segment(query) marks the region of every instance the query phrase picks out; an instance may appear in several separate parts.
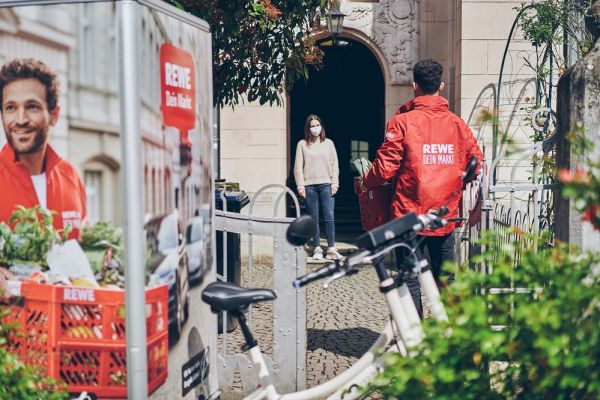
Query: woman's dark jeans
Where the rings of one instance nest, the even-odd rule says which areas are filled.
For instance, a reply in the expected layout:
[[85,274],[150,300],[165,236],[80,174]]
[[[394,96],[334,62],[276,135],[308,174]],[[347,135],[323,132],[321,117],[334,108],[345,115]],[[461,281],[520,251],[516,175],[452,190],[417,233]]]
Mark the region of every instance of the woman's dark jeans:
[[305,186],[307,206],[308,213],[313,217],[316,222],[316,231],[314,237],[314,243],[315,247],[320,245],[319,211],[319,207],[322,211],[325,224],[328,247],[334,247],[335,241],[334,203],[335,203],[334,197],[331,194],[331,184],[318,184],[314,185],[307,185]]

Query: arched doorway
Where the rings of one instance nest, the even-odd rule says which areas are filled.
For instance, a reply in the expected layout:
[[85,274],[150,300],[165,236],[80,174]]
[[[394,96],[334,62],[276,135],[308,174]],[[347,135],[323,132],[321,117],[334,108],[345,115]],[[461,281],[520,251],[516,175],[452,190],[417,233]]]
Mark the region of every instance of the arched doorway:
[[[353,189],[353,178],[358,175],[352,163],[359,155],[372,160],[382,141],[385,126],[384,81],[380,65],[371,51],[364,45],[355,40],[345,39],[338,39],[336,46],[320,45],[325,54],[323,67],[319,70],[310,66],[309,78],[306,82],[300,81],[296,83],[290,95],[290,176],[293,181],[293,167],[296,145],[303,137],[303,128],[306,116],[312,113],[319,115],[323,120],[328,137],[333,140],[338,154],[340,170],[340,190],[336,197],[335,207],[337,238],[341,240],[352,240],[362,231],[357,198]],[[323,44],[332,43],[326,40]]]

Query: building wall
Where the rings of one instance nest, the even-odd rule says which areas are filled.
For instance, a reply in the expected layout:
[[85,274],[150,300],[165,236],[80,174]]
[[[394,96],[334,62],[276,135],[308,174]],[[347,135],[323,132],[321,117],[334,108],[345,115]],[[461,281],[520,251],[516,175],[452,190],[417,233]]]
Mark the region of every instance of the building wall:
[[[498,83],[503,55],[512,25],[517,15],[515,8],[521,6],[522,2],[514,0],[497,1],[487,0],[463,0],[456,8],[456,25],[460,27],[460,41],[457,47],[457,95],[456,100],[458,113],[471,125],[481,144],[485,144],[486,157],[491,164],[493,136],[489,122],[482,127],[478,121],[481,110],[493,110],[493,90],[498,90]],[[534,47],[525,40],[517,28],[516,35],[511,40],[504,67],[498,107],[498,119],[502,131],[506,131],[512,142],[512,150],[530,148],[532,130],[527,119],[533,107],[534,87],[532,80],[535,76],[533,69],[526,64],[526,60],[535,65]],[[508,156],[499,151],[497,157],[505,160],[499,164],[498,176],[499,182],[509,182],[511,169],[519,155]],[[516,169],[516,181],[526,182],[531,174],[531,164],[529,160]]]
[[[220,161],[221,177],[229,182],[238,182],[241,188],[251,197],[265,185],[274,184],[285,185],[287,174],[287,109],[286,105],[278,106],[261,106],[257,102],[251,103],[245,102],[234,107],[225,107],[220,112]],[[282,190],[272,189],[264,192],[255,200],[252,215],[267,217],[273,217],[276,211],[277,216],[285,216],[285,201],[281,202],[278,210],[274,209],[275,201]],[[254,237],[253,245],[254,253],[259,256],[272,254],[273,245],[272,240],[266,238]],[[247,257],[247,237],[242,236],[242,254]],[[249,205],[240,211],[244,214],[249,214]]]
[[449,101],[451,110],[455,110],[455,100],[456,84],[455,49],[456,45],[453,34],[455,27],[454,0],[443,1],[431,0],[422,0],[420,3],[420,21],[419,28],[420,30],[419,59],[431,58],[441,63],[444,69],[442,80],[445,83],[445,87],[441,94]]
[[469,116],[483,87],[490,83],[497,83],[502,56],[511,27],[516,15],[514,8],[521,5],[522,1],[516,0],[495,1],[489,0],[463,0],[457,15],[460,19],[461,31],[460,55],[461,65],[458,79],[460,80],[460,89],[458,98],[461,114],[465,119]]
[[220,114],[221,118],[221,177],[228,181],[239,182],[241,188],[251,193],[255,192],[266,184],[277,183],[284,184],[287,176],[287,139],[286,106],[261,106],[257,102],[251,103],[247,102],[234,107],[226,107],[222,109]]

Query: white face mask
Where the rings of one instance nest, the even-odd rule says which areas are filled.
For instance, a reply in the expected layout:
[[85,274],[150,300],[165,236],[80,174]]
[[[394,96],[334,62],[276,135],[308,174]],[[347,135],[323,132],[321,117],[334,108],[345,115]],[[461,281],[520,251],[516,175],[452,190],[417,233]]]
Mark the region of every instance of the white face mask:
[[313,136],[318,136],[320,135],[322,130],[321,126],[310,127],[310,131]]

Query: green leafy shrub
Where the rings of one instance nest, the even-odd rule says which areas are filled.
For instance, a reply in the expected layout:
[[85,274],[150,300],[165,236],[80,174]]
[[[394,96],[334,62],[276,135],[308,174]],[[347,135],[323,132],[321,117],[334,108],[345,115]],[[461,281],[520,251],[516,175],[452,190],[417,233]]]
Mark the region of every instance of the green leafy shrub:
[[283,105],[287,91],[299,80],[308,78],[308,68],[306,64],[306,55],[318,51],[309,37],[327,2],[323,0],[298,0],[294,1],[274,0],[243,1],[237,0],[222,1],[217,0],[164,0],[206,21],[211,27],[212,45],[214,104],[219,106],[234,105],[244,101]]
[[523,3],[520,7],[516,7],[524,39],[530,41],[533,46],[542,46],[563,45],[566,36],[575,41],[577,51],[585,54],[589,49],[591,45],[591,37],[582,27],[581,20],[586,10],[591,4],[591,0],[581,0],[576,2],[559,0],[540,0],[534,3],[530,2],[529,4]]
[[122,251],[123,241],[123,236],[122,229],[114,226],[109,222],[100,221],[92,226],[83,228],[80,243],[83,249],[88,250],[103,250],[110,246],[115,250]]
[[[468,270],[461,272],[456,281],[443,294],[449,317],[448,324],[430,320],[423,321],[426,337],[420,345],[413,349],[411,357],[403,358],[397,355],[389,355],[386,360],[387,366],[368,390],[380,392],[385,396],[418,399],[466,400],[471,399],[568,399],[579,400],[600,398],[600,325],[599,254],[584,254],[563,243],[535,249],[545,243],[545,239],[515,232],[520,239],[531,244],[517,259],[513,247],[519,244],[501,245],[498,233],[484,232],[482,241],[487,249],[477,262],[493,266],[493,272],[487,275]],[[505,294],[492,294],[490,288],[522,288]]]
[[13,399],[26,400],[56,400],[69,398],[64,386],[44,377],[45,373],[42,369],[24,365],[17,356],[11,353],[7,349],[7,337],[15,334],[13,326],[2,323],[4,315],[9,311],[0,306],[0,399],[5,400]]
[[96,278],[97,282],[102,285],[116,285],[123,288],[125,283],[125,274],[123,260],[123,233],[121,228],[113,226],[110,222],[98,222],[92,226],[83,228],[80,243],[87,256]]
[[9,223],[15,227],[11,230],[9,226],[3,222],[0,222],[0,264],[10,263],[14,261],[25,262],[45,266],[47,265],[46,257],[48,252],[54,243],[63,243],[67,238],[72,229],[70,226],[63,231],[56,230],[53,226],[53,218],[51,212],[37,205],[31,208],[26,208],[22,206],[17,206],[11,217]]

